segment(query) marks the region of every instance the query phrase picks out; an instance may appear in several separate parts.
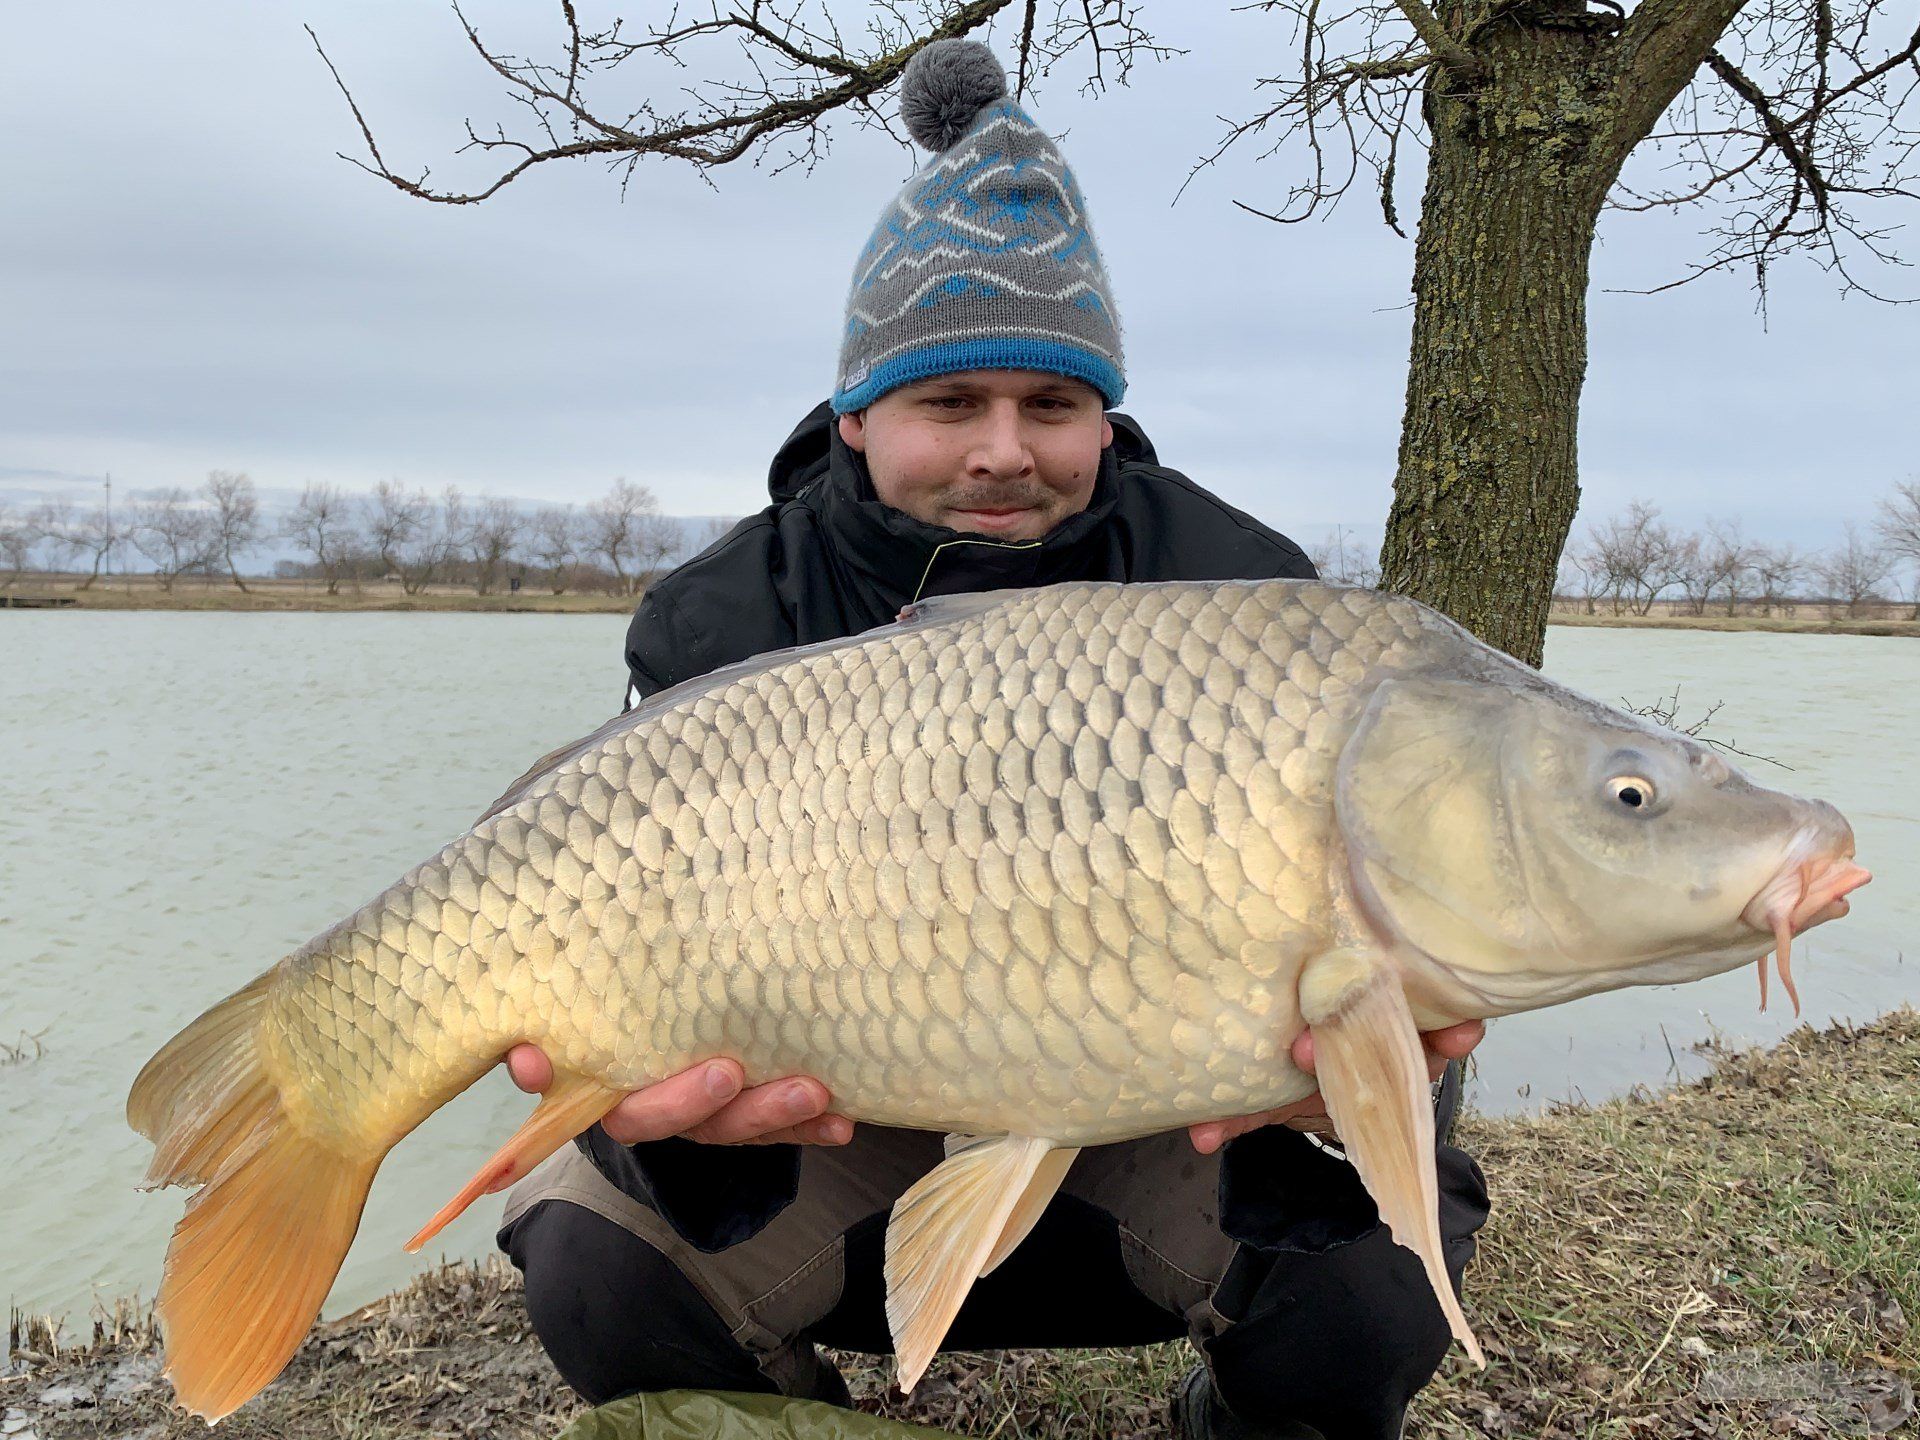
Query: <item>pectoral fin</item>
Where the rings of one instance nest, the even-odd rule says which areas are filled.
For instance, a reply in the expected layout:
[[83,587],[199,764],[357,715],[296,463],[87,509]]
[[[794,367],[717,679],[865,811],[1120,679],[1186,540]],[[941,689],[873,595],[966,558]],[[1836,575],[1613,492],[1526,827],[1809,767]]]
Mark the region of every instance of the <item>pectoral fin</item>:
[[1316,1071],[1329,1114],[1348,1155],[1376,1203],[1395,1240],[1420,1257],[1452,1332],[1478,1366],[1486,1363],[1462,1311],[1444,1263],[1439,1223],[1433,1112],[1423,1048],[1401,985],[1379,956],[1342,949],[1317,958],[1306,968],[1301,981],[1301,1014],[1312,1028]]
[[1029,1234],[1059,1187],[1079,1151],[1077,1147],[1051,1149],[1046,1152],[1021,1196],[980,1272],[980,1279],[992,1273]]
[[540,1097],[534,1112],[456,1196],[438,1211],[405,1245],[407,1253],[415,1253],[478,1198],[518,1181],[558,1148],[602,1118],[623,1093],[580,1075],[560,1074]]
[[887,1313],[899,1367],[898,1385],[909,1392],[928,1366],[975,1280],[999,1264],[1031,1229],[1064,1177],[1077,1149],[1059,1148],[1043,1138],[1000,1136],[980,1139],[952,1150],[946,1160],[908,1190],[893,1207],[886,1238]]

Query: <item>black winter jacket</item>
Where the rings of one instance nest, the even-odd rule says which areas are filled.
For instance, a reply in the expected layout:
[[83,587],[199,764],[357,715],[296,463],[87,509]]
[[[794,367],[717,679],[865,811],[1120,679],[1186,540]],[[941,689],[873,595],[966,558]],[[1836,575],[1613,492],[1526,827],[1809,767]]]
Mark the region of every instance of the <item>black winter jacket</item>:
[[[861,457],[842,443],[830,408],[823,403],[805,418],[777,453],[768,478],[772,505],[741,522],[712,547],[648,587],[627,632],[628,702],[766,650],[833,639],[891,622],[910,601],[927,596],[1085,580],[1146,581],[1314,577],[1313,566],[1296,544],[1160,464],[1149,440],[1130,417],[1113,414],[1114,443],[1104,451],[1091,503],[1036,544],[1010,544],[923,523],[878,501]],[[692,1245],[715,1251],[753,1234],[793,1199],[802,1154],[798,1145],[723,1147],[676,1140],[621,1147],[596,1126],[581,1141],[598,1168],[626,1193],[656,1208]],[[1291,1129],[1270,1126],[1230,1142],[1222,1168],[1220,1220],[1229,1237],[1266,1248],[1319,1250],[1363,1236],[1378,1224],[1377,1212],[1352,1168]]]

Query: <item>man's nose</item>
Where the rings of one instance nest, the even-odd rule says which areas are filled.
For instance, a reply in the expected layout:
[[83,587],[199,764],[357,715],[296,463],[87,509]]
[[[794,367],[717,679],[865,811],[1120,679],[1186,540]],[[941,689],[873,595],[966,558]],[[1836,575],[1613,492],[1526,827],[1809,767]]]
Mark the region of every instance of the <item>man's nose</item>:
[[969,461],[971,470],[977,474],[999,478],[1017,478],[1032,469],[1032,456],[1025,437],[1018,403],[1010,400],[995,400],[989,404],[979,420]]

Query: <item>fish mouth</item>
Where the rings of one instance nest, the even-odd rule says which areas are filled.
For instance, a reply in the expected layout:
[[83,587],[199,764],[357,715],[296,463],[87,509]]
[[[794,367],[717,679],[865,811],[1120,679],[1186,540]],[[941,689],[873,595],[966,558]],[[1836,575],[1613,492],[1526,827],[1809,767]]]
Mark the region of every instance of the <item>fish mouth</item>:
[[[1845,896],[1871,881],[1871,873],[1854,862],[1854,839],[1850,828],[1832,807],[1821,806],[1825,813],[1801,832],[1780,870],[1763,886],[1742,913],[1743,922],[1774,938],[1774,956],[1780,978],[1798,1017],[1800,1004],[1790,967],[1791,938],[1815,926],[1848,914],[1850,906]],[[1768,987],[1767,955],[1763,953],[1758,960],[1761,1011],[1766,1010]]]

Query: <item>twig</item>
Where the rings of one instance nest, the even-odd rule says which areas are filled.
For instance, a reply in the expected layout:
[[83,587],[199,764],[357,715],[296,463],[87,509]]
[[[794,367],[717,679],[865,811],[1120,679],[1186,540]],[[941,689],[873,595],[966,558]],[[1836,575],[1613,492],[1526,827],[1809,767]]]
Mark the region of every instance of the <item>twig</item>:
[[1682,1318],[1716,1308],[1714,1301],[1704,1293],[1690,1287],[1687,1294],[1676,1308],[1659,1343],[1634,1375],[1609,1397],[1609,1404],[1617,1404],[1636,1388],[1671,1341]]
[[1677,720],[1680,686],[1676,684],[1671,693],[1643,706],[1637,706],[1622,696],[1620,704],[1629,713],[1650,719],[1663,726],[1727,753],[1769,764],[1790,772],[1794,768],[1773,757],[1745,750],[1704,732],[1724,705],[1724,701],[1715,701],[1692,725],[1681,725]]
[[[9,1044],[0,1041],[0,1067],[40,1059],[46,1052],[41,1040],[47,1032],[48,1027],[36,1032],[29,1033],[22,1031],[19,1041]],[[31,1055],[27,1052],[31,1045]]]

